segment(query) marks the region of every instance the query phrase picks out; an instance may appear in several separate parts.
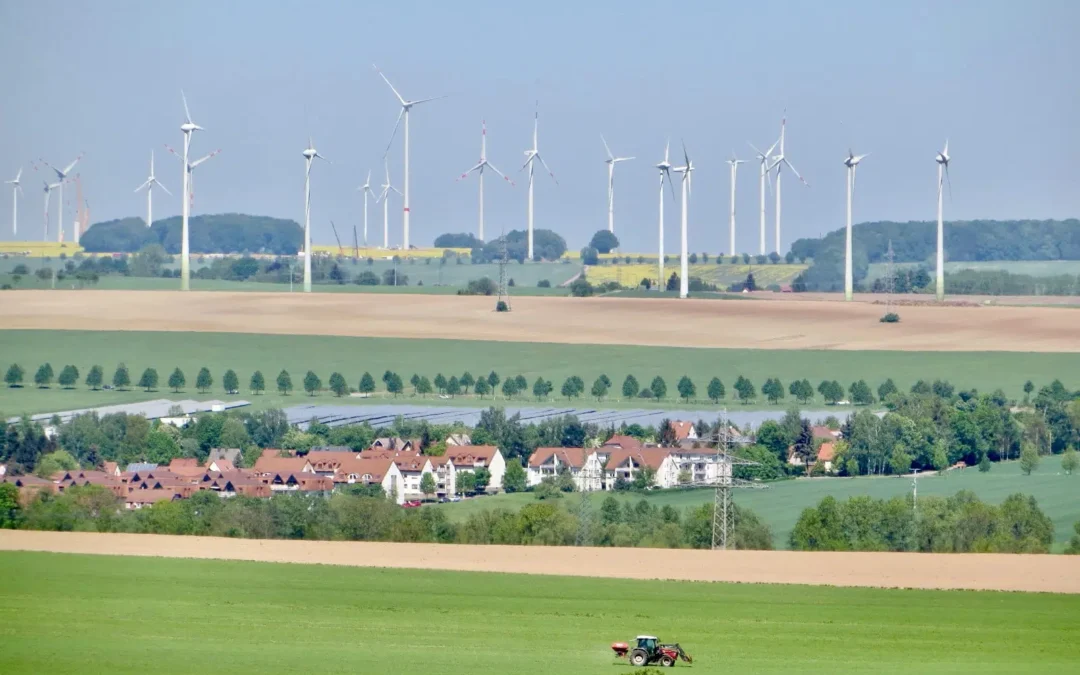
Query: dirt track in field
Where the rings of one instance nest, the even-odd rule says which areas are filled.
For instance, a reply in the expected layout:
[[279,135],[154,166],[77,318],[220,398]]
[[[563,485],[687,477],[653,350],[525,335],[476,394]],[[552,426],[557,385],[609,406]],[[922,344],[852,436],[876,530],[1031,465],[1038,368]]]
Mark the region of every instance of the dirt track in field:
[[1053,555],[763,552],[745,551],[718,552],[686,550],[488,546],[253,540],[157,535],[0,531],[0,550],[25,550],[67,553],[238,560],[375,567],[584,576],[614,578],[848,586],[855,587],[990,590],[1068,593],[1080,593],[1080,557]]
[[495,314],[491,297],[333,293],[310,294],[153,291],[19,291],[0,295],[0,328],[237,332],[601,344],[788,349],[1080,352],[1080,311],[1073,309],[991,306],[969,307],[900,307],[901,324],[883,324],[878,321],[885,308],[868,302],[847,303],[823,300],[677,300],[614,298],[515,297],[511,314]]

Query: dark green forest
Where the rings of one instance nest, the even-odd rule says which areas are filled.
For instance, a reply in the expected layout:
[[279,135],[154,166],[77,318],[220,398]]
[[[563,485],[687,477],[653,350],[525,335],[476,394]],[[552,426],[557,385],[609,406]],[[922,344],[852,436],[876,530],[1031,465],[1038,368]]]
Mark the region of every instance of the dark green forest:
[[[189,218],[191,253],[264,253],[282,255],[293,255],[302,247],[303,231],[300,225],[292,220],[242,214],[197,215]],[[83,236],[80,243],[88,252],[135,252],[150,244],[161,244],[169,254],[179,254],[181,247],[181,217],[175,216],[157,221],[149,229],[142,218],[127,218],[93,224]]]

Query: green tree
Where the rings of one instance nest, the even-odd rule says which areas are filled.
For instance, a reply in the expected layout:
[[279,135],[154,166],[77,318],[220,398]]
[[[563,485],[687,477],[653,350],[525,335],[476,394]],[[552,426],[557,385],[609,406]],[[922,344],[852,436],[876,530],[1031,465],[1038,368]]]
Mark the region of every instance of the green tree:
[[276,381],[277,389],[282,395],[288,395],[293,388],[293,383],[290,375],[286,370],[282,370],[277,377]]
[[667,390],[666,383],[662,377],[656,376],[652,381],[650,385],[650,390],[654,398],[661,400],[666,397]]
[[590,242],[589,246],[595,249],[598,253],[605,254],[609,253],[619,247],[619,240],[613,233],[603,228],[595,233]]
[[343,397],[349,394],[349,387],[345,378],[338,371],[331,374],[329,381],[329,387],[336,397]]
[[807,379],[793,381],[789,387],[789,393],[796,398],[799,403],[807,403],[813,399],[814,395],[814,388]]
[[720,379],[714,376],[710,381],[707,387],[707,394],[709,398],[713,403],[717,403],[726,396],[726,392],[725,387]]
[[46,454],[40,456],[34,470],[34,474],[42,478],[50,478],[55,474],[62,471],[73,471],[79,468],[78,462],[69,452],[62,450],[56,450],[56,451]]
[[579,396],[584,390],[584,384],[581,378],[575,375],[567,378],[561,388],[561,394],[567,398],[568,400]]
[[762,392],[767,398],[771,404],[777,404],[784,396],[784,389],[782,383],[778,378],[768,378],[762,388]]
[[1068,475],[1073,474],[1080,465],[1080,459],[1076,450],[1069,448],[1063,454],[1061,462],[1062,470]]
[[505,397],[511,398],[518,393],[517,383],[515,378],[508,377],[503,383],[502,388],[502,392]]
[[750,380],[740,375],[737,379],[734,387],[740,401],[745,404],[755,399],[756,397],[756,389]]
[[436,482],[433,474],[429,472],[427,473],[423,473],[420,482],[420,490],[424,495],[429,497],[435,494],[436,490]]
[[50,363],[46,363],[41,365],[35,374],[34,379],[35,384],[40,388],[46,388],[51,384],[54,377],[54,372]]
[[591,395],[595,397],[598,401],[603,399],[603,397],[607,395],[609,386],[605,382],[603,377],[598,377],[594,382],[591,388]]
[[249,387],[252,392],[257,395],[265,391],[266,384],[265,383],[265,379],[261,371],[257,370],[252,375],[249,383]]
[[474,470],[474,485],[477,492],[482,492],[486,490],[490,482],[491,476],[490,471],[486,468],[481,467]]
[[447,386],[447,380],[442,373],[438,373],[433,379],[433,383],[436,388],[440,394],[444,393]]
[[8,369],[5,376],[5,381],[9,387],[20,387],[24,377],[24,370],[17,364],[12,364]]
[[76,385],[79,378],[79,369],[73,365],[67,365],[62,370],[59,376],[58,381],[59,385],[65,388],[72,388]]
[[0,529],[12,529],[17,528],[21,519],[21,508],[19,500],[19,491],[14,483],[0,483]]
[[303,383],[304,389],[310,396],[314,396],[317,391],[321,389],[322,385],[321,379],[312,371],[310,369],[306,374]]
[[432,393],[433,389],[431,381],[425,376],[421,376],[418,381],[415,387],[415,391],[422,396]]
[[386,384],[387,391],[396,398],[404,392],[404,383],[401,377],[396,373],[390,373],[390,375],[387,379]]
[[410,377],[410,384],[415,390],[419,383],[420,379],[420,375],[415,373]]
[[506,493],[524,492],[527,487],[527,476],[526,472],[518,458],[511,458],[506,464],[503,480],[503,488]]
[[477,396],[482,398],[491,392],[491,387],[489,384],[487,379],[483,378],[479,378],[474,385],[474,390]]
[[452,397],[459,395],[461,392],[461,385],[459,379],[455,376],[451,376],[446,383],[446,393]]
[[130,385],[131,383],[129,372],[125,364],[121,363],[117,367],[112,379],[112,383],[115,388],[119,390],[122,390]]
[[487,382],[489,386],[490,391],[494,391],[496,386],[500,383],[500,378],[498,374],[494,370],[489,373],[487,378]]
[[92,388],[92,390],[96,390],[102,386],[103,382],[103,371],[102,367],[98,365],[93,365],[89,371],[86,380],[86,385]]
[[197,374],[195,386],[200,392],[204,394],[208,392],[212,386],[213,380],[211,373],[207,367],[202,367]]
[[687,375],[682,376],[677,384],[677,390],[686,403],[692,398],[696,396],[696,387],[692,381]]
[[144,388],[147,393],[158,386],[159,377],[155,368],[146,368],[142,374],[137,384],[137,387]]
[[234,394],[239,392],[239,380],[236,372],[232,369],[227,369],[223,376],[222,385],[226,394]]
[[624,398],[631,399],[635,398],[639,392],[639,383],[633,375],[627,375],[622,386],[622,391]]
[[476,381],[472,374],[468,370],[460,377],[459,381],[463,389],[463,391],[466,395],[470,393],[470,390],[474,385]]
[[899,391],[892,378],[888,378],[885,382],[880,385],[877,392],[879,400],[883,402],[891,395],[897,393]]
[[[526,378],[520,374],[514,378],[518,392],[522,392],[527,391],[528,387],[528,383]],[[605,379],[606,379],[606,376],[600,376]],[[608,382],[608,386],[610,386],[610,382]]]
[[476,485],[475,474],[472,472],[462,472],[457,476],[456,483],[457,490],[459,495],[468,495],[474,493],[476,490]]
[[173,388],[174,393],[178,393],[186,384],[186,379],[179,367],[176,367],[169,377],[167,383],[168,387]]
[[1024,475],[1030,475],[1037,467],[1039,463],[1039,456],[1036,448],[1033,444],[1025,443],[1020,455],[1020,467]]
[[988,454],[983,453],[978,464],[978,470],[982,473],[986,473],[990,471],[992,467]]
[[818,387],[818,393],[821,394],[827,405],[834,405],[843,399],[844,394],[843,389],[837,382],[833,381],[823,380]]
[[920,379],[911,387],[910,392],[916,395],[928,395],[932,393],[931,385],[924,380]]
[[858,405],[869,405],[874,403],[874,398],[873,393],[869,386],[865,380],[860,380],[851,384],[850,391],[850,397],[853,404]]
[[1034,391],[1035,387],[1031,380],[1027,380],[1024,385],[1023,389],[1025,396],[1024,400],[1026,404],[1029,402],[1031,393]]
[[368,372],[364,372],[359,383],[358,390],[360,393],[369,394],[375,392],[375,383],[372,375]]
[[[1080,555],[1080,522],[1074,523],[1074,532],[1064,552],[1065,554],[1074,555]],[[0,527],[4,527],[3,520],[4,515],[3,508],[3,500],[0,500]],[[4,485],[0,485],[0,489],[4,487]]]

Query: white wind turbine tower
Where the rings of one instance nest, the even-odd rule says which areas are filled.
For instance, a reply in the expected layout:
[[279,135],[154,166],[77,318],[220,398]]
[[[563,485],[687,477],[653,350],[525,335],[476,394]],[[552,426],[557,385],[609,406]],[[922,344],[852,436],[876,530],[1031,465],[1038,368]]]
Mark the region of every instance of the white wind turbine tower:
[[855,187],[856,171],[858,164],[871,153],[856,156],[849,148],[849,155],[844,161],[847,171],[846,235],[845,244],[845,301],[851,301],[853,297],[852,233],[852,209],[853,195]]
[[482,121],[482,138],[480,159],[478,163],[462,174],[457,180],[461,181],[474,171],[478,172],[479,188],[479,224],[478,237],[482,242],[484,239],[484,172],[485,168],[489,168],[501,177],[507,182],[513,185],[512,181],[489,162],[486,157],[486,121]]
[[691,191],[691,174],[694,168],[686,150],[685,144],[683,144],[685,166],[673,168],[673,170],[682,174],[681,187],[681,263],[680,286],[680,298],[686,298],[688,294],[688,238],[687,234],[688,224],[688,198]]
[[[786,113],[782,123],[782,127],[779,142],[779,154],[772,157],[777,174],[775,189],[775,250],[779,255],[781,248],[781,175],[785,164],[803,184],[809,187],[807,183],[788,160],[785,155]],[[763,247],[762,253],[766,252]]]
[[[83,155],[81,152],[73,161],[62,170],[56,168],[44,160],[40,160],[55,172],[58,178],[58,184],[59,193],[58,197],[59,205],[57,213],[57,220],[58,226],[57,231],[58,241],[63,241],[63,213],[64,209],[63,196],[63,185],[66,180],[69,173],[80,160]],[[74,243],[78,244],[79,236],[77,228],[74,234]]]
[[948,177],[948,166],[950,159],[948,151],[948,140],[946,140],[944,149],[936,155],[935,159],[938,165],[938,188],[937,211],[937,241],[936,264],[936,296],[938,301],[942,301],[944,297],[944,278],[943,223],[943,178],[949,181],[951,193],[951,181]]
[[609,232],[614,233],[614,170],[617,163],[635,159],[635,157],[615,157],[612,153],[602,134],[601,138],[605,148],[608,158],[605,162],[608,166],[608,224]]
[[737,167],[739,164],[748,162],[745,160],[738,160],[733,150],[732,159],[726,161],[730,167],[730,206],[729,229],[729,255],[735,255],[736,221],[736,189]]
[[12,185],[13,193],[13,219],[12,223],[13,227],[13,236],[17,236],[17,231],[18,195],[22,190],[20,182],[22,172],[22,168],[20,167],[15,178],[9,181],[5,181],[5,184]]
[[43,181],[44,187],[44,220],[43,218],[44,232],[43,241],[48,241],[48,210],[52,191],[61,187],[62,183],[60,182],[50,184],[46,181]]
[[304,239],[304,292],[311,293],[311,262],[312,256],[310,222],[310,174],[313,161],[316,157],[330,163],[324,156],[320,155],[314,147],[312,140],[309,136],[309,144],[302,154],[306,161],[305,184],[305,201],[304,210],[305,216]]
[[388,163],[384,155],[385,181],[381,186],[383,188],[381,193],[376,200],[376,203],[382,202],[383,206],[384,235],[383,242],[383,249],[389,249],[388,226],[388,200],[390,191],[396,192],[400,196],[402,195],[401,191],[391,185]]
[[672,166],[669,160],[670,141],[665,145],[665,158],[654,166],[659,169],[660,175],[659,228],[658,269],[658,290],[664,290],[666,282],[664,274],[664,227],[665,223],[664,212],[664,190],[665,176],[674,199],[674,194],[671,175]]
[[371,187],[370,181],[371,177],[371,171],[369,170],[364,184],[356,189],[362,191],[364,200],[363,215],[363,223],[364,247],[367,248],[368,244],[368,199],[369,195],[377,198]]
[[529,168],[528,212],[527,217],[527,258],[530,262],[533,258],[534,206],[534,169],[535,161],[540,161],[543,166],[558,186],[558,181],[539,153],[538,146],[538,109],[534,115],[534,124],[533,145],[531,149],[525,151],[526,160],[521,170]]
[[152,225],[152,192],[155,185],[163,190],[171,196],[171,193],[155,178],[154,163],[154,155],[152,150],[150,165],[150,173],[148,179],[133,191],[137,193],[141,190],[146,189],[147,195],[147,217],[146,224],[148,228]]
[[409,251],[410,219],[410,170],[409,157],[410,153],[409,114],[412,107],[418,104],[443,98],[446,96],[435,97],[411,101],[404,99],[393,86],[377,66],[373,66],[392,91],[399,102],[401,107],[390,141],[384,154],[389,151],[390,146],[395,138],[397,129],[404,117],[403,143],[404,147],[404,182],[403,205],[403,251]]
[[186,95],[181,91],[185,114],[185,121],[180,127],[184,137],[183,152],[180,156],[170,147],[166,145],[167,149],[182,161],[182,221],[181,244],[181,290],[187,292],[190,288],[190,266],[189,221],[192,194],[191,183],[193,169],[218,154],[220,150],[215,151],[193,162],[189,162],[189,155],[192,131],[204,129],[192,121],[186,100]]
[[766,254],[766,213],[765,190],[766,180],[772,168],[769,164],[770,155],[779,142],[779,139],[763,153],[750,143],[749,145],[757,154],[756,156],[760,164],[759,187],[760,216],[759,220],[760,254],[762,255]]

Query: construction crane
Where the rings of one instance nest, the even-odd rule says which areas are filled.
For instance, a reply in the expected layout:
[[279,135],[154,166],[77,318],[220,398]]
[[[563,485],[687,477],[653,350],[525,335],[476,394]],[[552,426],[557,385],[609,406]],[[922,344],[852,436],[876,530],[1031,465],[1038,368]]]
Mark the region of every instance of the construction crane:
[[337,232],[333,221],[331,220],[331,224],[339,249],[339,256],[344,258],[344,250]]

